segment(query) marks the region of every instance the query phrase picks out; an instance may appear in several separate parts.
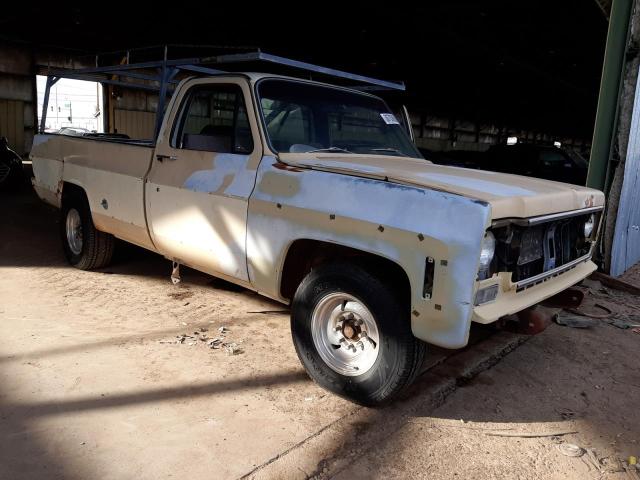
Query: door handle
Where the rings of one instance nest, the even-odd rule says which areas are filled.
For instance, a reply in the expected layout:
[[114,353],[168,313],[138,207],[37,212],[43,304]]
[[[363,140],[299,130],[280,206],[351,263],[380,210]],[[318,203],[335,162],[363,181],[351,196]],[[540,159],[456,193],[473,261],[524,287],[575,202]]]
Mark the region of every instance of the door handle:
[[159,162],[163,162],[164,160],[168,160],[173,161],[177,160],[177,157],[168,155],[161,154],[157,154],[156,157],[156,158]]

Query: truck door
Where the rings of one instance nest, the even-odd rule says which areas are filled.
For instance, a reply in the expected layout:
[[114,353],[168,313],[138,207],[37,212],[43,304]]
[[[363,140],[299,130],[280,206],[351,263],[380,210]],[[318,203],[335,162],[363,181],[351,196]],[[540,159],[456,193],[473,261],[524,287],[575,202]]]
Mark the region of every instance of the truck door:
[[248,83],[243,79],[209,78],[190,81],[182,85],[172,101],[159,136],[152,167],[146,185],[146,205],[149,228],[156,248],[167,257],[206,272],[235,280],[248,281],[246,254],[246,231],[248,200],[255,182],[256,172],[262,153]]

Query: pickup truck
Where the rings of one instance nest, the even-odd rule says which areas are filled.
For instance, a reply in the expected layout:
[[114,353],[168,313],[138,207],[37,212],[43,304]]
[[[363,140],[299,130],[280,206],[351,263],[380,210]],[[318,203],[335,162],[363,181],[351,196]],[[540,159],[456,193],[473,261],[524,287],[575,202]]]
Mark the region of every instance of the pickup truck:
[[106,266],[112,258],[115,237],[151,250],[172,261],[230,281],[291,306],[291,330],[295,349],[308,374],[323,387],[365,406],[384,404],[409,385],[420,370],[427,343],[453,349],[467,345],[471,322],[487,324],[529,307],[581,281],[597,268],[591,260],[604,203],[604,193],[584,187],[501,173],[435,165],[422,157],[384,100],[360,90],[271,74],[236,73],[185,78],[177,84],[154,142],[48,134],[36,135],[31,153],[36,194],[61,210],[60,231],[67,260],[78,269],[94,269]]

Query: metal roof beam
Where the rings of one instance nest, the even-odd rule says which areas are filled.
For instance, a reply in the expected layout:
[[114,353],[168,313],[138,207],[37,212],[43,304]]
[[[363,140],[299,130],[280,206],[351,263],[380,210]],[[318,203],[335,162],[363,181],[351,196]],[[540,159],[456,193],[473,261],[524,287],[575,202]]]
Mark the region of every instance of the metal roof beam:
[[[126,71],[150,68],[162,67],[164,66],[168,67],[193,64],[197,64],[201,61],[197,58],[189,58],[185,59],[147,62],[132,64],[112,65],[114,66],[96,67],[86,68],[73,70],[73,72],[80,74],[105,73],[125,72]],[[69,70],[62,69],[58,70],[52,70],[46,74],[53,76],[63,76]]]
[[230,54],[203,58],[201,63],[220,63],[225,64],[258,61],[265,61],[271,63],[287,66],[315,73],[341,78],[394,90],[405,90],[406,88],[403,82],[395,82],[378,79],[331,68],[321,66],[305,62],[290,59],[258,51],[254,52],[238,54]]

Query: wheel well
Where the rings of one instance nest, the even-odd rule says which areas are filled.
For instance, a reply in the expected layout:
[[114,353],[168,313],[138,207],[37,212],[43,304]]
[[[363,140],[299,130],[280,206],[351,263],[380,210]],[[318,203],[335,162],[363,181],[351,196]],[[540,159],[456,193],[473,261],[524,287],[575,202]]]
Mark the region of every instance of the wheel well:
[[403,300],[410,301],[410,283],[407,275],[403,268],[393,261],[378,255],[353,248],[327,242],[315,240],[304,239],[294,241],[289,249],[284,263],[280,286],[281,295],[288,300],[292,298],[298,286],[304,278],[312,269],[329,262],[339,260],[356,264],[364,268],[397,290]]
[[83,188],[75,184],[67,182],[64,182],[62,192],[61,203],[63,204],[70,199],[76,199],[81,198],[86,199],[86,193]]

